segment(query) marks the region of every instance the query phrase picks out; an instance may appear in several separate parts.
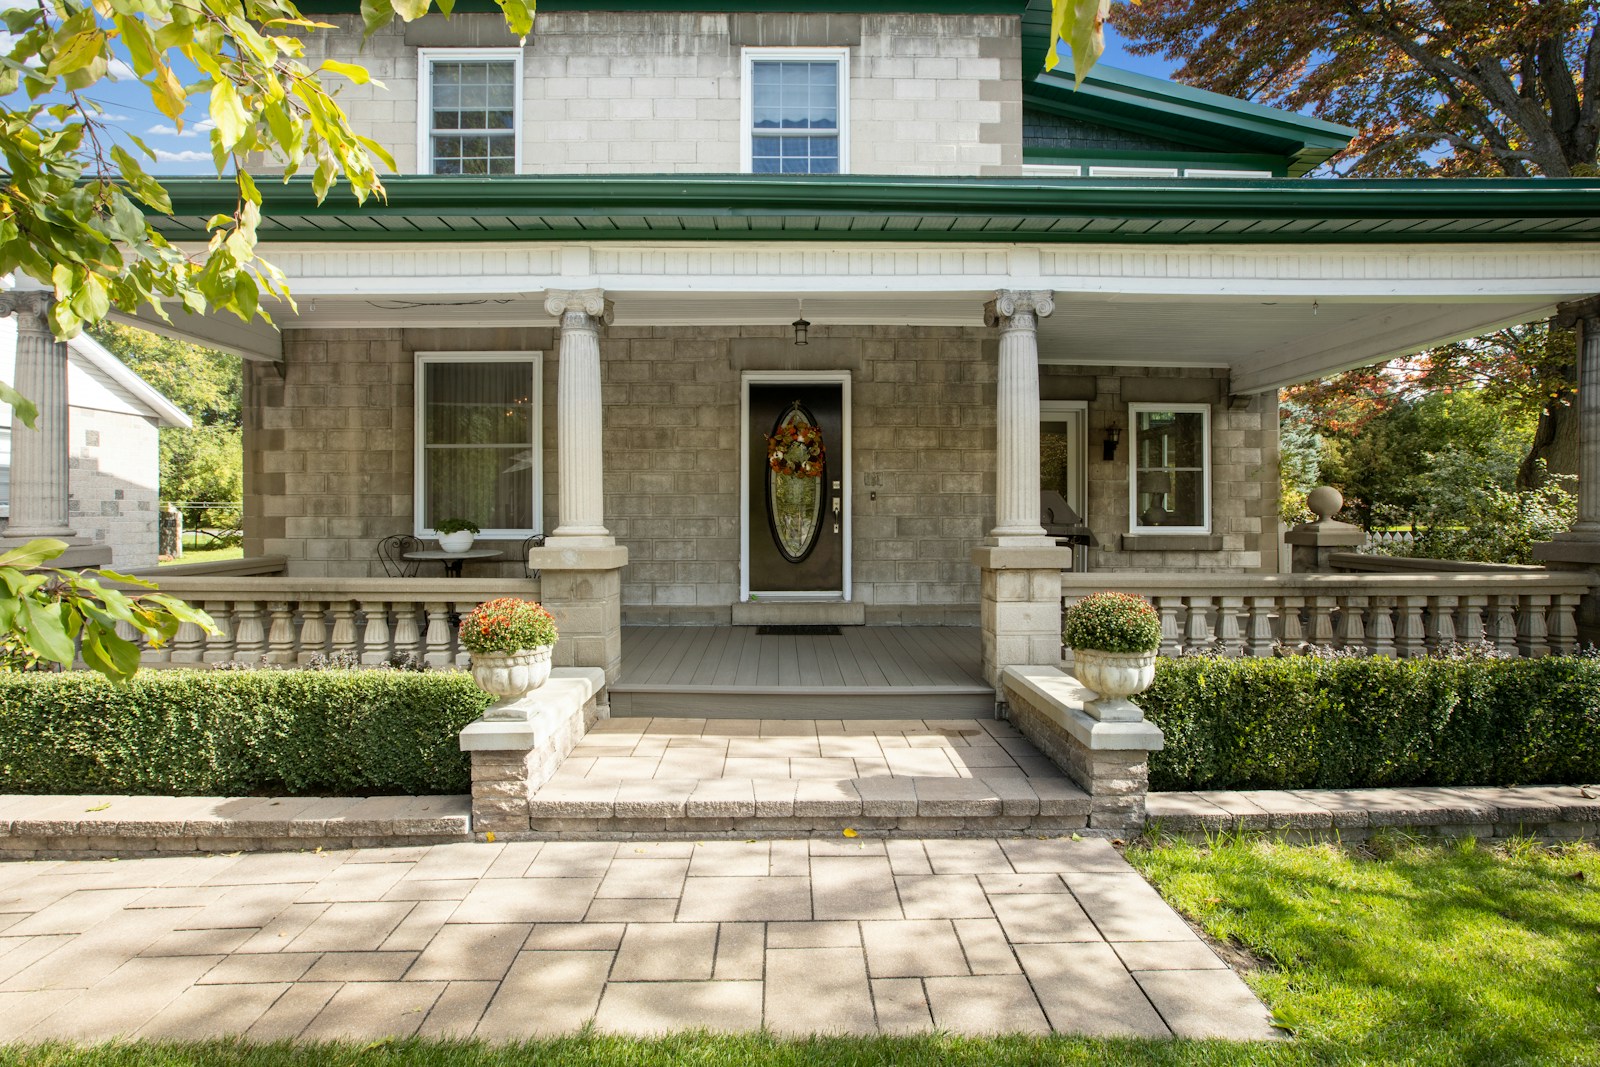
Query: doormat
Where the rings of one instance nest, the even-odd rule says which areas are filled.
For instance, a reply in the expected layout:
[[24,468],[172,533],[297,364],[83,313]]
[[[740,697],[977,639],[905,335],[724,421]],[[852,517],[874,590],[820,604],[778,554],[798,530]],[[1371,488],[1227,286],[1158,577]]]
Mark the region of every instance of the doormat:
[[764,625],[757,627],[756,632],[757,636],[841,636],[840,626],[835,625]]

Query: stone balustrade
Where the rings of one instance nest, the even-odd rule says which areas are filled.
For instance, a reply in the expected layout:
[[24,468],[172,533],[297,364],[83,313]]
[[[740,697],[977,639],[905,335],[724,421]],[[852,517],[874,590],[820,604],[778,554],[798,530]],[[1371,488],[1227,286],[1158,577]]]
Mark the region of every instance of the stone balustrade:
[[1520,573],[1354,574],[1251,575],[1144,573],[1062,574],[1063,608],[1095,590],[1114,590],[1142,595],[1158,609],[1162,628],[1161,654],[1168,657],[1205,649],[1231,656],[1271,657],[1280,645],[1292,648],[1308,644],[1400,657],[1415,657],[1459,644],[1490,644],[1507,657],[1534,657],[1575,652],[1578,646],[1576,618],[1579,602],[1593,590],[1594,577],[1582,572],[1531,571]]
[[457,642],[455,620],[483,601],[505,596],[538,599],[538,579],[195,577],[162,575],[160,589],[210,613],[221,633],[210,635],[197,625],[184,624],[165,648],[146,648],[142,660],[147,667],[203,667],[229,663],[290,665],[307,664],[322,658],[344,658],[370,666],[408,657],[429,667],[465,666],[469,659]]

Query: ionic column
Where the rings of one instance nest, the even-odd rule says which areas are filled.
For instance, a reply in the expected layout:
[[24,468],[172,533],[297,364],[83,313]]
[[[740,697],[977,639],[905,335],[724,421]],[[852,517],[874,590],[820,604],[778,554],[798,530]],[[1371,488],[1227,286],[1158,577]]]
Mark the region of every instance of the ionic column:
[[1040,523],[1038,321],[1053,311],[1053,292],[1000,290],[986,308],[986,323],[1000,326],[997,397],[996,522],[988,543],[998,546],[1051,546]]
[[610,303],[599,289],[571,291],[548,290],[545,309],[560,319],[560,336],[557,399],[559,522],[552,536],[556,538],[582,538],[584,544],[607,545],[614,543],[603,519],[602,405],[598,328],[610,321]]
[[12,423],[10,522],[4,534],[7,540],[22,541],[37,538],[72,539],[75,534],[68,521],[69,426],[67,384],[67,345],[54,338],[49,326],[48,313],[52,297],[44,292],[0,292],[0,315],[15,316],[17,333],[14,389],[37,405],[39,413],[35,429],[28,429],[14,413]]

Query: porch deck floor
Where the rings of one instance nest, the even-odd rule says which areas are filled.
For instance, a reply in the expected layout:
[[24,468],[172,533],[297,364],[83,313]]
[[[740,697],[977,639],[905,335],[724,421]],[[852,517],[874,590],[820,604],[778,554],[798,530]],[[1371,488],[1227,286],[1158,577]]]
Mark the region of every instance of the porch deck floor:
[[979,674],[980,631],[975,627],[867,626],[843,628],[838,636],[760,635],[754,627],[624,626],[621,677],[610,687],[612,715],[669,715],[705,717],[921,718],[992,714],[996,694]]
[[1090,799],[1009,723],[991,718],[798,719],[631,717],[599,721],[579,742],[554,776],[529,799],[532,830],[560,837],[579,832],[621,837],[664,833],[714,836],[808,832],[852,827],[863,831],[982,832],[1079,829],[1086,825]]

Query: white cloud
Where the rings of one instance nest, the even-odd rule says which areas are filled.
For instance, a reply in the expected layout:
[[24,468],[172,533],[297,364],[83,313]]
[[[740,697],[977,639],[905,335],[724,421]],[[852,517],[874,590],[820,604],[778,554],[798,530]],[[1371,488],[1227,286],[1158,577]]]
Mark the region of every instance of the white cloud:
[[113,57],[108,64],[107,73],[108,79],[112,81],[135,80],[137,76],[131,67],[121,59]]
[[146,130],[146,134],[151,135],[174,136],[182,138],[198,137],[201,133],[210,131],[216,125],[212,120],[206,119],[195,123],[188,124],[181,133],[175,126],[166,124],[157,124],[150,127]]
[[127,115],[116,113],[105,113],[98,116],[99,120],[105,122],[125,122],[132,121],[131,117]]
[[157,148],[155,154],[158,162],[175,163],[207,161],[211,161],[212,157],[208,152],[186,150],[178,152],[173,152]]

